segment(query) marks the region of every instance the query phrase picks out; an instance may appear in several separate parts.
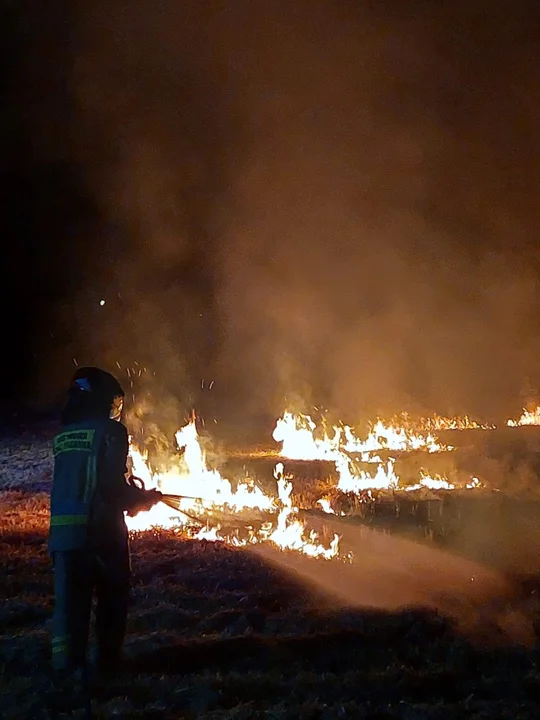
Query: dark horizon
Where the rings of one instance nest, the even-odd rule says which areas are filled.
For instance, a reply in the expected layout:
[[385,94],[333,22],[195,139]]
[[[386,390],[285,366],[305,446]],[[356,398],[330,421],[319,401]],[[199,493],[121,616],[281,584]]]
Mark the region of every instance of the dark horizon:
[[208,416],[248,424],[292,406],[301,410],[321,403],[348,421],[402,410],[509,417],[540,392],[540,308],[539,189],[540,6],[532,2],[458,2],[446,9],[421,1],[413,13],[396,0],[377,4],[324,0],[241,5],[191,0],[181,3],[94,3],[91,11],[81,2],[19,2],[4,11],[3,211],[4,405],[44,407],[58,403],[75,364],[98,364],[116,372],[132,392],[126,368],[146,369],[135,390],[150,393],[175,415],[196,407]]

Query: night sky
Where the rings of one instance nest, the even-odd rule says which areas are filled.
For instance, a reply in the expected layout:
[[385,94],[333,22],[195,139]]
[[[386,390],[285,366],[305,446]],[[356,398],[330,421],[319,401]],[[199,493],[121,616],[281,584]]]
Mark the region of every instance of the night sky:
[[323,404],[348,421],[398,410],[502,416],[518,412],[522,402],[540,390],[540,8],[538,2],[424,2],[320,0],[253,0],[249,3],[202,0],[3,2],[1,139],[3,152],[2,267],[4,402],[45,406],[57,400],[77,362],[104,365],[126,380],[125,368],[147,368],[140,382],[166,405],[185,411],[194,403],[209,415],[249,423],[262,415]]

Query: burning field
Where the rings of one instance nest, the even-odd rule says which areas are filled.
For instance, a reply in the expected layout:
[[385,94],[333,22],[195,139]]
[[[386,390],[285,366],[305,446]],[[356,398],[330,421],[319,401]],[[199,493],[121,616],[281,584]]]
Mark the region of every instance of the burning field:
[[[130,461],[133,474],[167,495],[167,502],[127,520],[133,535],[134,593],[126,649],[128,665],[125,676],[98,689],[98,717],[147,718],[432,718],[537,718],[540,693],[536,639],[540,541],[536,457],[540,444],[540,410],[531,409],[500,427],[465,419],[403,417],[369,423],[361,430],[284,412],[264,447],[236,449],[220,447],[194,417],[176,432],[173,443],[158,442],[134,416]],[[2,635],[0,653],[2,668],[0,715],[6,718],[47,718],[48,624],[52,608],[52,579],[45,547],[51,462],[48,447],[53,426],[5,440],[1,449]]]
[[[447,534],[436,516],[449,518],[448,507],[490,498],[524,496],[531,502],[540,498],[540,488],[536,473],[536,459],[540,446],[540,407],[507,421],[502,429],[467,418],[425,418],[414,420],[406,416],[367,424],[362,434],[343,424],[329,427],[323,418],[318,425],[311,417],[287,412],[278,420],[272,433],[273,445],[253,450],[215,450],[207,437],[199,437],[195,416],[175,434],[174,449],[143,450],[132,437],[130,457],[132,472],[148,486],[158,488],[168,496],[168,505],[162,504],[127,521],[131,530],[172,527],[185,536],[198,539],[221,540],[236,547],[269,544],[280,550],[294,550],[307,556],[352,561],[352,554],[340,544],[339,533],[332,534],[326,544],[309,526],[308,516],[359,517],[373,521],[386,510],[398,518],[403,507],[419,517],[426,514],[425,530]],[[137,434],[144,441],[144,428]]]

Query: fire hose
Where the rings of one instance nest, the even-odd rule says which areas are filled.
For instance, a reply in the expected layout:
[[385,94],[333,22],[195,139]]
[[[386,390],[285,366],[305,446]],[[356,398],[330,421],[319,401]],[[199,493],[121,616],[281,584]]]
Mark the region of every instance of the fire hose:
[[[204,527],[205,523],[202,519],[187,512],[181,508],[181,504],[182,500],[189,500],[202,503],[207,502],[204,498],[192,496],[161,493],[159,502],[162,502],[172,509],[184,515],[194,522]],[[131,475],[127,479],[128,484],[144,491],[147,489],[143,480],[135,476]],[[300,509],[296,508],[295,514],[312,517],[321,513],[313,510]]]

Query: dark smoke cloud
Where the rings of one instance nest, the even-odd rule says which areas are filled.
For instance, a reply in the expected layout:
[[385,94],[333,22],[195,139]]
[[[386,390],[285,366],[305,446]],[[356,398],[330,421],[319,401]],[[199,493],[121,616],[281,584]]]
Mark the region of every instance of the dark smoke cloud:
[[285,404],[324,403],[347,419],[402,410],[514,414],[526,387],[540,385],[537,357],[540,347],[537,233],[538,166],[534,155],[540,136],[538,117],[539,57],[533,5],[517,2],[496,13],[488,3],[454,3],[444,13],[436,3],[418,3],[413,14],[400,3],[294,2],[171,2],[99,3],[79,7],[75,44],[76,147],[87,185],[108,224],[94,239],[106,273],[88,278],[77,300],[90,304],[99,282],[110,300],[105,311],[81,319],[80,346],[109,361],[130,356],[150,364],[172,393],[202,404],[200,379],[216,379],[209,409],[229,417],[280,413]]

